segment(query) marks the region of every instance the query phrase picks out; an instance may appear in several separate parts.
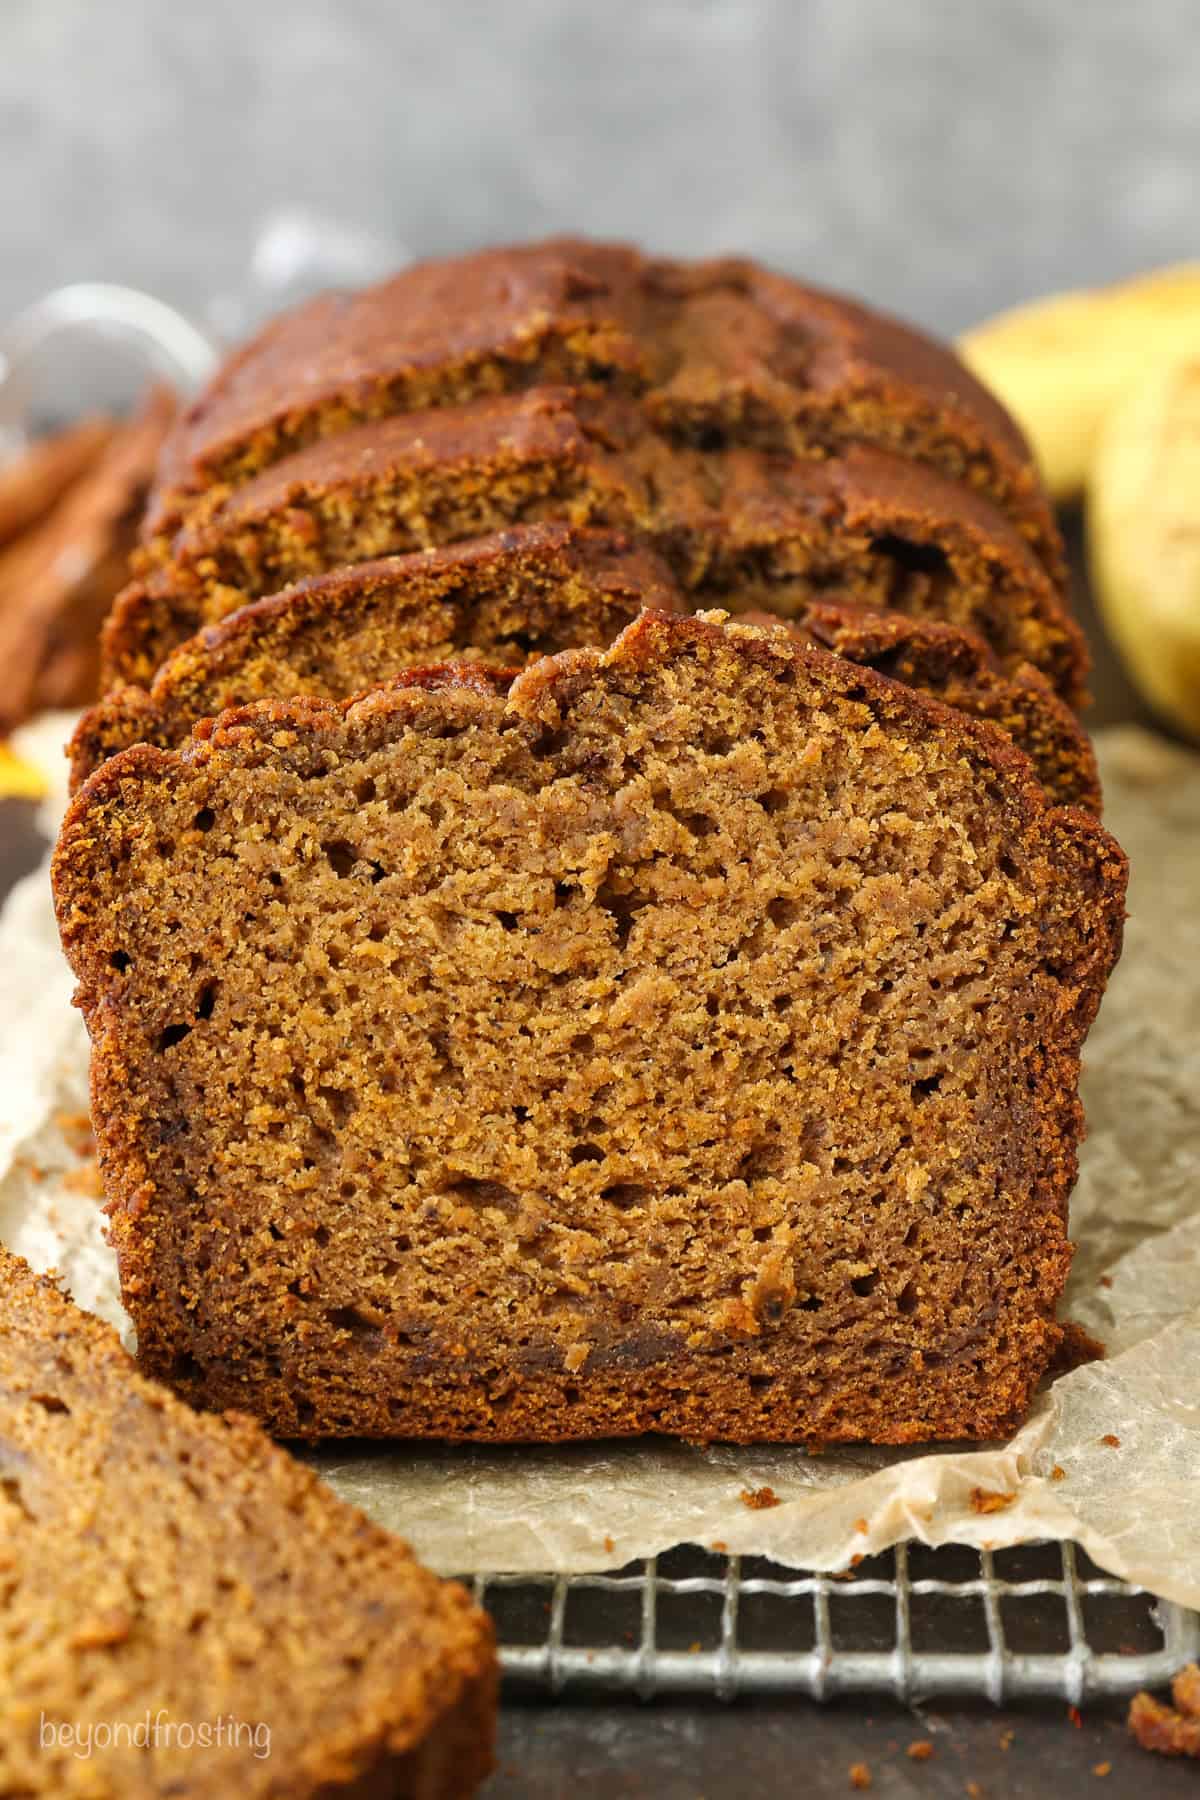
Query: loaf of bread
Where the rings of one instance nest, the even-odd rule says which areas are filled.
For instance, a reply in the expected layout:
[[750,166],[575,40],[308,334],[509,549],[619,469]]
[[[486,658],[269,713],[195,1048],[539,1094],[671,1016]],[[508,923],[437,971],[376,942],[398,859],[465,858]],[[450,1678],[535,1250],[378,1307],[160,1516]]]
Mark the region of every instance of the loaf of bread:
[[717,602],[736,611],[757,606],[789,617],[830,590],[852,592],[860,601],[979,630],[1005,662],[1027,662],[1043,670],[1071,703],[1080,701],[1087,661],[1082,637],[1049,573],[1006,515],[986,496],[892,451],[859,444],[824,460],[781,455],[752,445],[682,445],[650,428],[635,402],[539,387],[524,393],[389,417],[316,440],[231,491],[223,482],[194,503],[182,528],[143,556],[140,577],[117,602],[104,637],[106,683],[145,683],[177,644],[244,603],[346,564],[428,548],[534,521],[554,519],[635,533],[663,556],[694,605]]
[[[253,700],[304,695],[340,700],[415,666],[463,657],[504,667],[581,644],[606,644],[642,607],[686,611],[686,599],[658,558],[609,533],[542,524],[447,549],[350,565],[245,606],[186,641],[162,663],[149,687],[118,685],[83,716],[71,744],[73,789],[107,757],[137,741],[176,747],[200,719]],[[847,602],[811,601],[789,625],[799,637],[930,692],[972,716],[993,719],[1027,753],[1051,799],[1099,808],[1099,789],[1092,746],[1074,714],[1029,664],[1002,673],[983,641],[967,630]],[[751,614],[768,627],[771,615]]]
[[1002,731],[787,633],[659,612],[644,613],[608,650],[569,649],[510,678],[477,665],[411,674],[352,700],[266,699],[201,725],[176,747],[134,746],[103,762],[72,802],[54,861],[55,903],[93,1045],[93,1107],[122,1282],[144,1366],[202,1405],[245,1407],[279,1433],[553,1440],[658,1431],[696,1439],[901,1442],[999,1435],[1019,1418],[1062,1338],[1054,1311],[1070,1262],[1065,1209],[1076,1169],[1078,1053],[1120,943],[1126,870],[1119,848],[1082,809],[1053,807]]
[[0,1793],[34,1800],[158,1800],[185,1795],[201,1800],[284,1795],[300,1800],[354,1795],[444,1800],[472,1794],[491,1766],[496,1681],[491,1626],[464,1591],[423,1571],[403,1545],[347,1506],[243,1417],[199,1417],[138,1373],[111,1329],[70,1304],[53,1284],[0,1247]]

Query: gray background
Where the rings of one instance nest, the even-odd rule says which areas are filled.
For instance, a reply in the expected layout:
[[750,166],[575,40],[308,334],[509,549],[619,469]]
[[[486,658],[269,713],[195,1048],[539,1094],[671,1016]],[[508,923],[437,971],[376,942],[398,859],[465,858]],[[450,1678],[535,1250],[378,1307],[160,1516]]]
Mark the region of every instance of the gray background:
[[1200,148],[1200,9],[1194,0],[664,0],[445,0],[441,6],[366,0],[0,0],[0,319],[59,280],[105,277],[147,285],[211,320],[242,324],[229,298],[245,290],[251,246],[268,213],[297,205],[351,228],[382,232],[411,255],[571,228],[638,237],[677,252],[741,248],[949,331],[996,306],[1051,287],[1110,276],[1196,252]]

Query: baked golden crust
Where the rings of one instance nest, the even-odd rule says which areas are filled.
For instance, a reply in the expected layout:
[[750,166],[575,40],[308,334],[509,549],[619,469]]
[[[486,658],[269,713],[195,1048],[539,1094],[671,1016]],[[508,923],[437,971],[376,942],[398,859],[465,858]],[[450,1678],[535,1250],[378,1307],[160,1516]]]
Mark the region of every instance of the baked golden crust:
[[228,362],[190,409],[169,446],[148,531],[171,532],[194,496],[214,483],[238,483],[316,439],[372,419],[534,387],[561,384],[634,398],[649,426],[664,437],[822,457],[854,443],[877,443],[991,497],[1035,547],[1056,582],[1064,581],[1061,543],[1027,447],[1008,413],[949,350],[883,314],[734,257],[689,264],[645,256],[631,246],[562,238],[417,265],[362,293],[322,297],[272,323]]
[[550,1440],[655,1431],[738,1441],[910,1440],[998,1435],[1019,1417],[1062,1336],[1053,1314],[1070,1263],[1065,1204],[1076,1172],[1078,1052],[1120,945],[1126,864],[1113,840],[1082,810],[1048,807],[1027,761],[1000,732],[882,676],[775,632],[647,612],[606,652],[576,649],[535,663],[512,682],[477,666],[406,678],[349,701],[262,701],[203,724],[178,751],[137,746],[104,763],[73,801],[54,861],[59,921],[93,1042],[93,1109],[122,1281],[145,1364],[205,1404],[237,1402],[286,1433]]
[[[422,1570],[405,1546],[344,1503],[240,1414],[199,1418],[138,1372],[111,1329],[71,1305],[53,1284],[0,1247],[0,1535],[7,1589],[0,1617],[0,1791],[33,1797],[114,1796],[134,1800],[169,1795],[330,1797],[346,1793],[448,1800],[473,1793],[490,1768],[497,1698],[491,1624],[462,1589]],[[147,1719],[192,1739],[158,1734],[134,1735]],[[55,1727],[49,1744],[38,1721]]]
[[198,719],[253,700],[305,694],[341,699],[410,668],[467,657],[514,669],[534,657],[578,645],[607,643],[646,606],[682,611],[683,599],[663,561],[621,534],[551,523],[521,527],[443,549],[346,565],[241,608],[180,645],[158,669],[148,689],[130,683],[113,688],[81,720],[71,744],[73,789],[114,751],[141,740],[168,746],[182,742]]

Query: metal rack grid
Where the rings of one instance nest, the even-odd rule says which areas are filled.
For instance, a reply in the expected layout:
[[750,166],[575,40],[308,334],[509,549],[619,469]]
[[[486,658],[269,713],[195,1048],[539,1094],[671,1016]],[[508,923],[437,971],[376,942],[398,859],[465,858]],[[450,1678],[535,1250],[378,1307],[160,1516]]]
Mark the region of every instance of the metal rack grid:
[[846,1577],[798,1572],[759,1558],[712,1555],[691,1546],[611,1573],[568,1577],[486,1574],[466,1578],[496,1620],[503,1670],[510,1685],[558,1694],[566,1688],[629,1692],[645,1699],[671,1692],[729,1699],[752,1693],[796,1694],[823,1701],[845,1693],[885,1693],[906,1701],[952,1694],[982,1696],[996,1703],[1030,1695],[1077,1704],[1161,1684],[1200,1653],[1200,1616],[1105,1575],[1070,1543],[993,1552],[905,1545],[865,1561]]

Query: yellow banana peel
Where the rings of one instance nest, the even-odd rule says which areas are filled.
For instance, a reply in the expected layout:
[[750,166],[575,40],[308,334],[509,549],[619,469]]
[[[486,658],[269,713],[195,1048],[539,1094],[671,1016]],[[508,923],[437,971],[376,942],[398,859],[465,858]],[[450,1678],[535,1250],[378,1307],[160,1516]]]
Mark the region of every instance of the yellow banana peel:
[[1000,314],[967,332],[959,341],[958,351],[975,374],[999,396],[1025,431],[1050,492],[1058,500],[1073,498],[1083,490],[1106,416],[1125,391],[1155,364],[1200,348],[1200,263],[1170,266],[1112,286],[1057,294]]
[[0,799],[11,798],[42,799],[46,793],[46,783],[38,769],[15,754],[7,743],[0,739]]
[[1156,363],[1111,408],[1098,437],[1087,486],[1088,553],[1094,588],[1105,624],[1145,697],[1162,716],[1190,735],[1200,736],[1200,329],[1190,351]]

